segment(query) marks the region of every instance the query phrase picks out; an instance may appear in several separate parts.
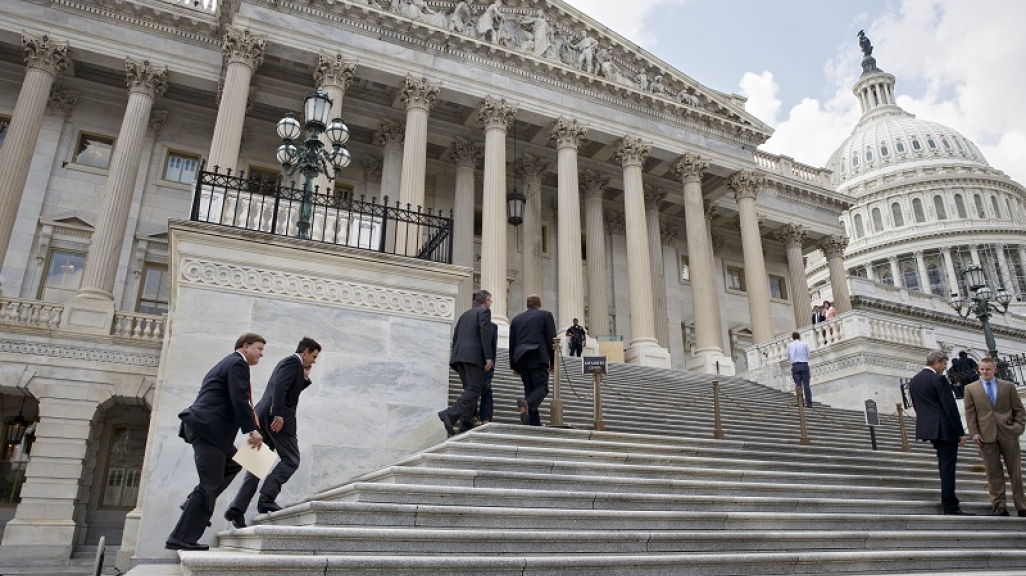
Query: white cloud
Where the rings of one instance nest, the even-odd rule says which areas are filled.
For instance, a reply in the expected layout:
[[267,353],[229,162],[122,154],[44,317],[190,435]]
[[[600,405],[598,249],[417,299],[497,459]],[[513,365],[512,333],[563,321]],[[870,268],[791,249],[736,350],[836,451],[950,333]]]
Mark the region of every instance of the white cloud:
[[774,81],[772,72],[766,71],[760,74],[749,72],[745,73],[740,83],[740,94],[748,99],[746,106],[747,111],[772,126],[777,126],[777,119],[782,103],[779,97],[779,85]]
[[630,40],[649,50],[657,41],[654,34],[646,28],[644,23],[645,19],[652,9],[661,4],[680,4],[686,0],[636,0],[626,3],[621,0],[565,0],[569,4]]

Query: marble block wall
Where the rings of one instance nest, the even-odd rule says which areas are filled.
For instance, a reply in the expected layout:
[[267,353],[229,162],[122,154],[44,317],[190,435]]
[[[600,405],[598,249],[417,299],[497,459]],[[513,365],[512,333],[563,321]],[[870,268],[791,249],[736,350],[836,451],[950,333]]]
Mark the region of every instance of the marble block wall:
[[[130,515],[121,559],[132,553],[136,562],[173,556],[162,546],[180,513],[178,508],[197,481],[190,448],[178,438],[178,412],[193,402],[205,372],[232,350],[236,337],[251,330],[268,338],[264,359],[251,370],[254,400],[258,400],[277,361],[294,352],[297,341],[307,334],[324,346],[311,374],[312,384],[301,396],[297,417],[302,464],[277,501],[284,505],[334,487],[444,440],[444,431],[435,413],[447,404],[449,342],[459,284],[470,275],[469,269],[200,223],[174,222],[172,226],[171,312],[152,418],[139,508]],[[211,544],[216,532],[228,526],[221,516],[240,483],[242,474],[218,501],[212,526],[202,540]],[[248,516],[255,514],[255,501]]]

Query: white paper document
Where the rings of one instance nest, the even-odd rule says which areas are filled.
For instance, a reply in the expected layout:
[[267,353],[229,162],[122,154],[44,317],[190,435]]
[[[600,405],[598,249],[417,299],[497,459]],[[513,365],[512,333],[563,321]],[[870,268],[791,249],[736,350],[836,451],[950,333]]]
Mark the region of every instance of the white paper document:
[[277,454],[265,445],[262,445],[259,450],[252,447],[247,441],[244,441],[238,448],[233,460],[239,464],[246,470],[262,480],[269,474],[279,460]]

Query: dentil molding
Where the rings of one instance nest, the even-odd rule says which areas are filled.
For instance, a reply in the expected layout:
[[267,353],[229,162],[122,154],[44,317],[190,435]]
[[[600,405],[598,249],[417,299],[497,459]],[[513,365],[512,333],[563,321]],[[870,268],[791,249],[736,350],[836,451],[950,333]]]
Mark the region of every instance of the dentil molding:
[[26,354],[36,356],[70,359],[148,367],[159,367],[159,356],[155,355],[151,356],[146,355],[61,345],[34,343],[22,341],[6,340],[0,340],[0,353]]

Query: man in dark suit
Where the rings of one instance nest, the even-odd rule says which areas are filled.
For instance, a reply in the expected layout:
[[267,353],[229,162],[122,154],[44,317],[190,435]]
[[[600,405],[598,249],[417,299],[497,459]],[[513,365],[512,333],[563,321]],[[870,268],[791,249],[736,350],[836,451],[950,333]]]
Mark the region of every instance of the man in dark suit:
[[[274,369],[256,409],[262,435],[267,446],[276,452],[281,459],[263,481],[257,505],[258,513],[275,512],[281,508],[275,501],[284,483],[288,481],[300,465],[300,455],[298,446],[296,413],[300,394],[311,384],[308,375],[322,348],[316,341],[305,336],[299,343],[295,353],[281,360]],[[246,526],[244,516],[259,484],[259,478],[248,471],[238,492],[224,516],[238,529]]]
[[192,405],[178,414],[181,422],[179,436],[192,445],[199,482],[182,507],[183,511],[177,524],[166,542],[166,548],[174,550],[206,550],[209,546],[198,543],[213,513],[216,500],[232,481],[242,467],[232,460],[236,451],[235,439],[240,429],[245,434],[249,434],[248,443],[259,450],[263,441],[253,407],[250,383],[250,366],[256,365],[262,356],[266,340],[256,333],[245,333],[236,341],[235,350],[216,365],[205,376],[197,397]]
[[909,383],[909,388],[916,414],[916,438],[931,441],[936,450],[941,483],[941,500],[944,514],[955,515],[969,515],[960,508],[959,501],[955,493],[956,470],[958,446],[965,444],[964,431],[953,393],[947,380],[943,375],[948,359],[944,352],[939,350],[928,353],[924,369],[914,376]]
[[[477,424],[489,423],[493,418],[494,412],[492,382],[495,373],[494,369],[485,373],[480,403],[480,408],[478,413],[480,420]],[[498,326],[493,322],[491,322],[491,345],[492,357],[495,358],[497,354]]]
[[554,363],[552,348],[556,333],[554,318],[550,312],[541,309],[541,298],[536,295],[530,295],[526,300],[527,310],[517,315],[511,322],[509,347],[511,367],[514,373],[521,375],[526,397],[516,400],[522,423],[534,426],[542,426],[538,409],[548,392],[549,374],[553,371]]
[[450,367],[459,374],[463,387],[463,392],[457,402],[437,414],[450,437],[456,433],[454,423],[463,423],[464,428],[471,427],[472,414],[481,396],[485,374],[493,369],[494,357],[492,338],[490,305],[492,300],[490,292],[482,290],[474,294],[473,306],[461,315],[454,329],[451,346]]

